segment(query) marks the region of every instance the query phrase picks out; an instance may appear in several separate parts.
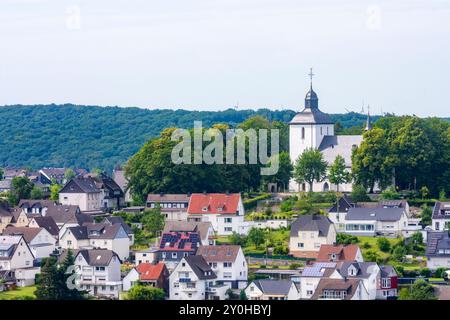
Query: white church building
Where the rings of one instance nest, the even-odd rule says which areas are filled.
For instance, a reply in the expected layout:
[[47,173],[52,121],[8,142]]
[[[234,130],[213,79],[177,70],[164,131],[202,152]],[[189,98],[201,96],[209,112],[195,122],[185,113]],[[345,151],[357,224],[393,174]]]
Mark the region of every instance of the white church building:
[[[329,115],[319,110],[318,96],[313,90],[311,80],[311,87],[305,98],[305,106],[303,110],[295,115],[289,124],[290,152],[291,161],[295,164],[295,162],[304,151],[311,148],[317,149],[321,151],[324,159],[330,166],[335,159],[337,155],[341,155],[345,160],[346,166],[350,172],[352,162],[351,160],[352,150],[360,145],[363,139],[361,135],[335,135],[334,130],[334,123]],[[314,182],[312,191],[318,192],[323,191],[336,191],[337,187],[326,178],[321,183]],[[303,191],[309,191],[309,183],[298,184],[293,178],[289,185],[289,190],[294,192]],[[339,192],[352,192],[352,183],[348,183],[339,185]],[[370,117],[367,118],[366,130],[370,130]]]

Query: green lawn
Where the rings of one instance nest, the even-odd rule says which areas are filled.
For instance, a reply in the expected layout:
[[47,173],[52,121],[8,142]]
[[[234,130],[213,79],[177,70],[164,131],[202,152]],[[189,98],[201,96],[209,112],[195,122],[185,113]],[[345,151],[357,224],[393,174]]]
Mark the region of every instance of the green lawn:
[[[378,238],[376,237],[360,236],[358,236],[359,242],[358,244],[361,249],[363,254],[368,251],[371,250],[375,251],[382,259],[386,259],[390,256],[390,252],[382,252],[379,248],[377,242]],[[400,239],[396,238],[386,238],[390,243],[392,247],[400,241]],[[364,243],[368,243],[370,246],[370,248],[364,248]]]
[[34,292],[37,288],[34,286],[30,286],[26,287],[18,287],[17,289],[9,291],[0,292],[0,300],[16,300],[23,299],[27,297],[30,297],[35,298]]

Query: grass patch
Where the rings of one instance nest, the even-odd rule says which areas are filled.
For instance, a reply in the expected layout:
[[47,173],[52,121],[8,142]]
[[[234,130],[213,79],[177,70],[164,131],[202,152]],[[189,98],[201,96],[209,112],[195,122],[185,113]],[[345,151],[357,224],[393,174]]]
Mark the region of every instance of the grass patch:
[[0,300],[20,300],[28,298],[35,299],[34,291],[36,290],[36,286],[28,286],[26,287],[18,287],[17,289],[13,290],[6,291],[0,292]]
[[[372,250],[376,252],[382,259],[386,259],[390,257],[390,253],[388,252],[384,252],[379,249],[377,242],[379,238],[377,237],[362,236],[358,236],[359,241],[358,245],[359,245],[361,250],[362,250],[363,255],[368,251]],[[397,244],[400,240],[399,238],[385,238],[389,241],[391,248]],[[367,242],[370,246],[370,248],[364,248],[363,244]]]

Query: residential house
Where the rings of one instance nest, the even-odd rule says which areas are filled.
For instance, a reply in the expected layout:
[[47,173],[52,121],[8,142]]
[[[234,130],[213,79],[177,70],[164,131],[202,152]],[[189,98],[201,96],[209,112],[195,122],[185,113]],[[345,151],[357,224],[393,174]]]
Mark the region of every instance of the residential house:
[[397,237],[402,235],[402,230],[408,226],[408,220],[406,212],[404,208],[389,207],[377,208],[350,208],[345,218],[345,233],[354,235],[367,236],[371,236],[380,235]]
[[64,186],[59,193],[59,203],[66,205],[74,205],[79,207],[81,211],[89,211],[100,210],[102,207],[102,191],[98,188],[94,179],[90,177],[86,178],[82,177],[77,177],[68,182]]
[[345,232],[345,217],[347,213],[350,208],[356,207],[356,203],[352,200],[353,199],[345,194],[328,210],[328,216],[330,220],[334,223],[337,232]]
[[362,282],[362,280],[353,278],[354,279],[335,279],[325,278],[321,279],[311,299],[314,300],[367,300],[367,293]]
[[161,212],[165,217],[167,221],[171,220],[178,221],[186,221],[190,196],[189,194],[150,194],[147,196],[146,207],[149,208],[154,208],[159,205]]
[[205,246],[210,245],[215,245],[215,237],[214,230],[211,223],[209,222],[182,221],[166,220],[164,228],[163,233],[176,232],[184,233],[189,232],[194,232],[199,234],[201,242],[201,245]]
[[448,226],[447,226],[450,221],[450,202],[446,202],[436,201],[436,202],[433,209],[432,218],[432,230],[437,231],[443,231],[448,229]]
[[16,283],[15,272],[10,270],[0,270],[0,292],[13,289],[16,285]]
[[287,280],[262,279],[258,280],[254,280],[245,290],[246,297],[250,300],[299,300],[300,296],[297,288],[293,281]]
[[382,265],[380,268],[380,281],[377,292],[377,299],[392,299],[398,296],[398,276],[395,270],[392,266],[386,265]]
[[329,278],[331,274],[335,271],[337,264],[336,262],[317,262],[312,265],[304,268],[299,278],[299,291],[301,299],[311,299],[316,290],[318,286],[320,281],[325,278]]
[[51,253],[55,250],[56,243],[56,239],[44,228],[40,228],[18,227],[9,226],[3,230],[3,235],[19,235],[23,236],[25,240],[28,244],[32,252],[35,259],[40,260],[45,257],[49,257]]
[[352,261],[360,262],[364,262],[363,258],[362,253],[358,245],[353,244],[347,245],[329,245],[325,244],[321,245],[316,261],[321,262],[336,262],[347,261],[354,262]]
[[361,281],[361,287],[362,289],[361,294],[362,296],[360,300],[375,300],[377,296],[377,291],[379,287],[380,279],[380,269],[378,265],[374,262],[351,262],[345,261],[337,264],[336,270],[331,274],[329,278],[334,279],[356,279]]
[[427,264],[428,269],[436,270],[438,268],[450,268],[450,240],[449,231],[429,231],[427,237],[427,246],[426,250]]
[[289,252],[292,256],[307,258],[316,258],[322,244],[326,244],[333,245],[336,241],[336,230],[329,218],[323,215],[313,214],[315,215],[301,215],[293,222],[291,226],[289,246]]
[[211,222],[213,228],[218,235],[230,235],[234,232],[241,234],[247,234],[252,223],[244,221],[244,208],[241,196],[239,193],[230,194],[206,193],[197,193],[191,195],[188,208],[188,221],[196,221]]
[[23,268],[29,268],[33,267],[34,256],[28,244],[22,235],[0,235],[0,270],[13,270]]
[[169,279],[170,287],[170,300],[225,300],[226,291],[231,287],[216,282],[217,277],[211,267],[201,255],[190,255],[183,257],[170,275]]
[[96,248],[107,249],[113,251],[118,255],[121,260],[129,260],[129,253],[130,241],[128,236],[121,224],[117,224],[111,225],[103,223],[85,223],[81,226],[67,228],[60,238],[59,245],[65,249],[87,249]]
[[12,181],[13,180],[0,180],[0,193],[7,192],[11,191]]
[[54,239],[59,240],[59,229],[56,223],[52,217],[48,216],[44,217],[40,216],[32,217],[28,225],[29,228],[43,228],[49,232],[54,238]]
[[134,253],[135,257],[135,265],[138,265],[142,263],[151,263],[151,264],[155,263],[158,259],[158,250],[156,249],[146,249],[144,250],[135,251]]
[[133,201],[130,189],[128,189],[128,181],[126,177],[125,176],[125,170],[122,169],[124,168],[118,167],[113,170],[112,177],[116,184],[121,188],[124,193],[124,199],[125,203],[129,204]]
[[243,252],[241,247],[237,245],[217,245],[215,246],[201,246],[197,251],[197,255],[201,255],[210,266],[217,276],[216,281],[226,284],[229,284],[232,289],[243,289],[247,286],[248,274],[248,266]]
[[132,229],[124,220],[122,217],[118,216],[108,216],[110,217],[105,217],[102,222],[103,223],[111,225],[118,224],[120,224],[123,228],[127,234],[129,238],[130,242],[130,246],[132,246],[134,243],[134,239],[135,239],[133,230]]
[[0,200],[0,233],[9,225],[13,226],[17,226],[19,227],[28,225],[28,219],[26,215],[19,209],[17,208],[9,208],[8,204],[7,203]]
[[123,291],[128,291],[138,282],[144,285],[148,285],[154,287],[162,289],[168,294],[169,292],[169,272],[167,268],[164,263],[159,263],[155,264],[151,263],[141,263],[130,270],[128,274],[124,277],[123,282]]
[[79,286],[80,289],[88,291],[90,295],[101,297],[119,298],[119,293],[121,289],[122,285],[120,268],[121,266],[121,261],[118,255],[114,251],[105,249],[91,249],[89,250],[82,250],[78,251],[75,257],[75,263],[76,271],[79,276],[75,283]]
[[66,181],[65,176],[66,168],[44,168],[38,171],[38,179],[41,183],[49,185],[53,183],[53,181],[57,183],[58,184],[62,185],[67,182]]
[[161,239],[158,254],[158,262],[164,262],[169,270],[173,270],[176,266],[182,259],[184,257],[191,255],[195,255],[200,244],[200,237],[198,233],[194,232],[188,232],[184,233],[178,232],[172,232],[168,233],[163,233]]

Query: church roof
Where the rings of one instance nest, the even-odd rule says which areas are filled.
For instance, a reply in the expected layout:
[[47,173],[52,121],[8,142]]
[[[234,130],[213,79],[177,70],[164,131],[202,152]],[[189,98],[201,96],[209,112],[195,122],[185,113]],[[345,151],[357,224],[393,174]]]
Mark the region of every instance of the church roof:
[[319,149],[322,153],[325,161],[326,161],[330,164],[334,161],[337,155],[341,155],[344,159],[347,167],[350,167],[352,162],[351,159],[352,151],[354,146],[358,147],[361,143],[364,138],[360,135],[340,135],[336,136],[325,136],[323,139]]
[[324,113],[317,108],[305,108],[299,113],[297,113],[291,121],[290,124],[334,124],[334,123],[331,118],[328,114]]

